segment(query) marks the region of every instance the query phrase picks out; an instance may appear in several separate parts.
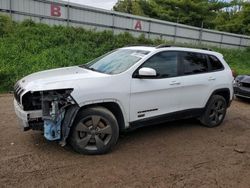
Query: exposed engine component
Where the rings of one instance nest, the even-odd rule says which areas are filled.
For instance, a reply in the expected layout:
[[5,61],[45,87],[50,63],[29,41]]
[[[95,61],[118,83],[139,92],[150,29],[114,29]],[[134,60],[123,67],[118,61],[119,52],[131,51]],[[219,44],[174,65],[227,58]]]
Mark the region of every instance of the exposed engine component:
[[48,140],[52,140],[50,141],[56,140],[60,140],[61,138],[61,127],[62,121],[64,117],[64,113],[65,113],[64,111],[55,117],[57,119],[53,120],[45,119],[44,122],[44,137]]
[[70,98],[70,94],[72,90],[59,90],[55,91],[45,91],[41,92],[42,100],[42,106],[44,125],[44,137],[48,140],[52,140],[50,141],[56,140],[60,140],[62,135],[61,132],[62,126],[61,126],[64,119],[65,111],[67,106],[74,104],[74,101]]

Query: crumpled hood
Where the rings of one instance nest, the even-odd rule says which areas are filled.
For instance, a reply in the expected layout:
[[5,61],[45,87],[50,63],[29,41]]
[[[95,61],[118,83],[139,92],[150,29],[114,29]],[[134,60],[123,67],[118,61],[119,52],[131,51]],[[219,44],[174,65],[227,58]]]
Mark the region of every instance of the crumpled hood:
[[71,66],[73,67],[58,68],[34,73],[27,76],[23,78],[18,82],[20,86],[26,90],[31,91],[37,91],[54,89],[61,88],[59,89],[68,88],[72,88],[72,83],[73,85],[75,80],[91,78],[102,77],[107,76],[107,75],[89,70],[76,66]]
[[236,80],[237,80],[241,81],[239,82],[250,83],[250,75],[241,75],[237,76]]

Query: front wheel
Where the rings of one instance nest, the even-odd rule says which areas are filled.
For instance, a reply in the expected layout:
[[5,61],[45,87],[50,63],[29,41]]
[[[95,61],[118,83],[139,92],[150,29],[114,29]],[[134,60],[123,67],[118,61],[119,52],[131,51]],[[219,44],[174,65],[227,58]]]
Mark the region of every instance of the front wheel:
[[200,121],[204,126],[212,128],[213,127],[219,126],[223,121],[225,117],[227,108],[227,104],[225,98],[219,95],[213,95],[210,99],[203,114],[200,118]]
[[76,118],[76,120],[72,128],[70,138],[70,143],[74,150],[79,153],[86,154],[102,154],[106,153],[111,150],[116,143],[118,139],[119,135],[119,127],[116,119],[114,115],[107,109],[103,107],[95,107],[86,109],[80,111]]

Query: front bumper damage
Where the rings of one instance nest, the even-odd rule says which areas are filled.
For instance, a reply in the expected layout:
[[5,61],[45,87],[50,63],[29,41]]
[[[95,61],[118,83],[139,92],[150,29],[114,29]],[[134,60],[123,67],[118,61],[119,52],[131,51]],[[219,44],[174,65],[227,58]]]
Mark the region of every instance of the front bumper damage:
[[15,112],[18,118],[19,123],[25,132],[30,129],[43,131],[44,136],[47,140],[54,141],[58,141],[62,146],[66,145],[66,140],[69,135],[70,129],[73,124],[76,115],[80,107],[75,102],[71,97],[69,92],[59,91],[60,92],[52,91],[48,91],[44,92],[41,92],[41,109],[37,110],[28,110],[24,109],[23,105],[18,102],[15,97],[14,102],[14,106]]
[[29,130],[31,128],[29,122],[34,121],[42,117],[42,110],[36,110],[28,111],[24,111],[21,106],[20,106],[16,100],[15,98],[14,101],[14,109],[16,114],[18,118],[18,121],[20,125],[23,129],[25,131]]
[[234,92],[235,96],[246,98],[250,99],[250,88],[241,86],[234,86]]

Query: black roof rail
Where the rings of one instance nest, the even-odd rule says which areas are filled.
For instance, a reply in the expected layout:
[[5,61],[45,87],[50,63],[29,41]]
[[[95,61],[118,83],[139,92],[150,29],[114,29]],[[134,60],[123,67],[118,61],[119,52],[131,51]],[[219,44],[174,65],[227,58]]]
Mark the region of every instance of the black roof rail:
[[170,47],[174,47],[174,46],[167,44],[161,44],[155,47],[156,48],[161,48]]
[[213,51],[211,48],[201,48],[202,50]]
[[144,46],[153,47],[153,45],[147,44],[127,44],[129,45],[125,45],[120,48],[125,47],[133,47],[136,46],[134,47],[139,46],[137,47]]
[[[187,46],[180,46],[182,45],[177,46],[166,44],[162,44],[157,46],[154,48],[159,48],[172,47],[176,47],[187,48],[191,48]],[[210,51],[214,51],[210,48],[206,48],[206,47],[201,48],[197,47],[190,47],[192,48],[205,50]]]

